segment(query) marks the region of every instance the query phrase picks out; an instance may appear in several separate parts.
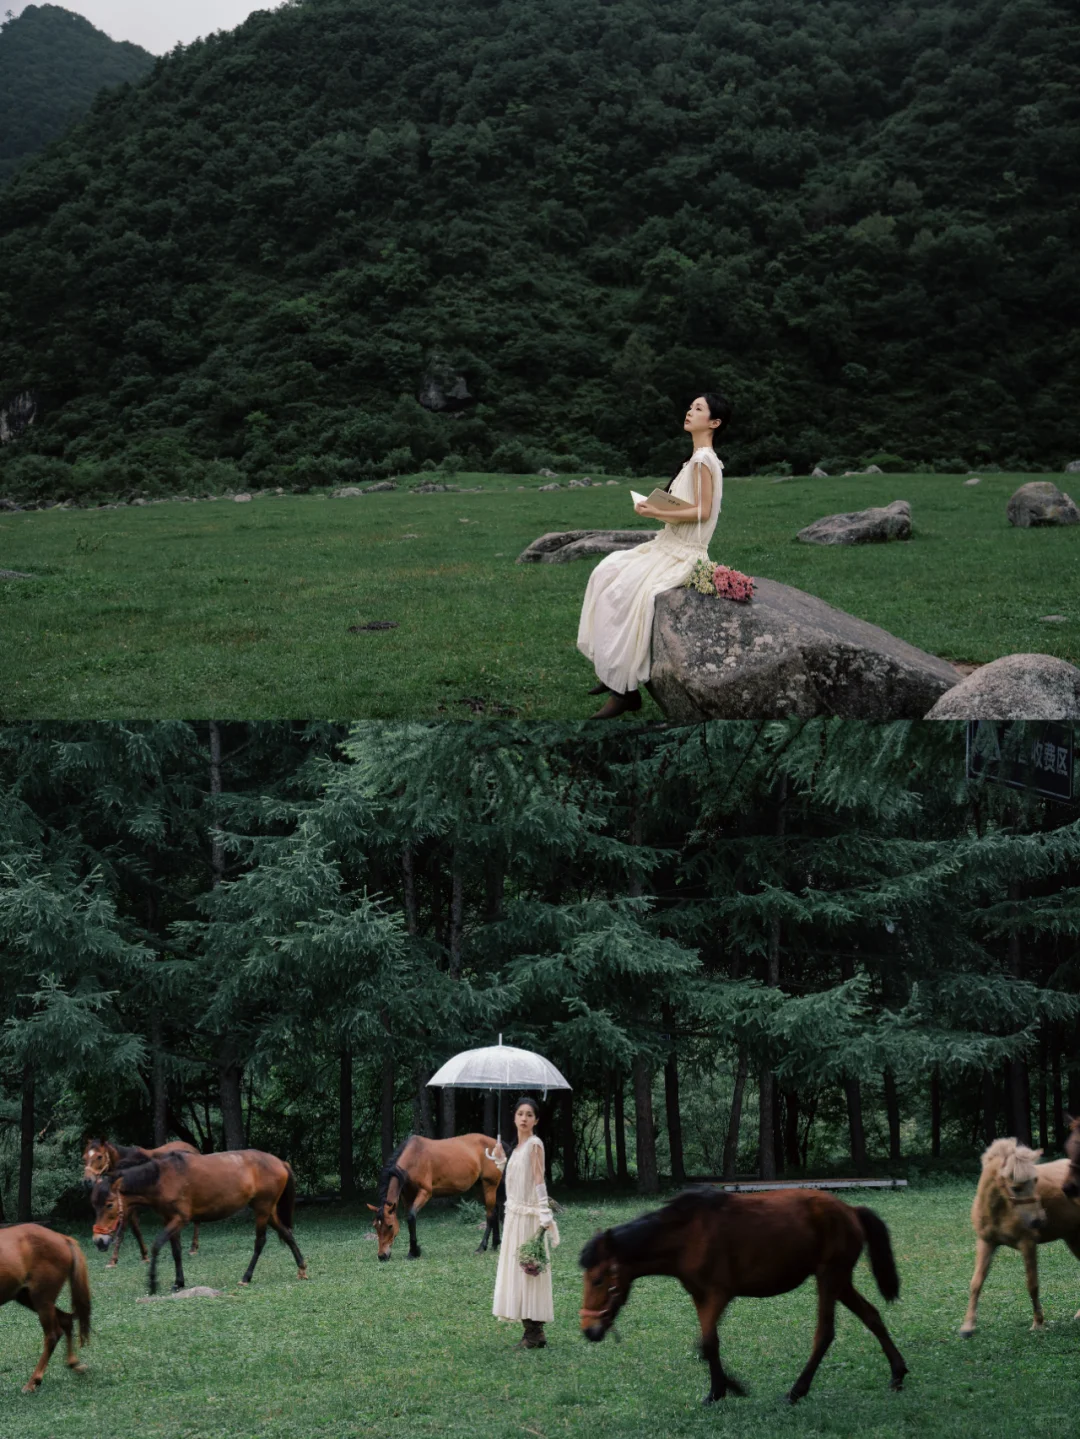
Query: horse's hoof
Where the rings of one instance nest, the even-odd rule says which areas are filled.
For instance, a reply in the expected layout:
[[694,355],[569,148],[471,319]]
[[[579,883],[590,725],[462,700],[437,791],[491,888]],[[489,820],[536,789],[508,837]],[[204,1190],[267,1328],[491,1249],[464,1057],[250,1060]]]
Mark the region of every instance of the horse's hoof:
[[25,1394],[35,1393],[41,1382],[32,1380],[22,1387],[22,1392]]
[[239,1282],[239,1287],[249,1287],[251,1282],[250,1280],[246,1279],[242,1279]]
[[107,1263],[104,1267],[108,1270],[117,1267],[117,1260],[114,1258]]
[[70,1371],[76,1374],[85,1374],[87,1371],[87,1367],[85,1363],[77,1362],[69,1365]]
[[185,1284],[179,1281],[174,1281],[171,1287],[171,1292],[175,1294],[185,1288]]
[[[141,1256],[141,1260],[144,1264],[148,1264],[150,1262],[148,1254]],[[116,1262],[114,1259],[113,1263],[115,1264]]]
[[960,1331],[960,1336],[966,1339],[971,1339],[975,1332],[975,1328],[964,1328],[962,1327]]
[[410,1260],[420,1259],[422,1250],[417,1249],[415,1252],[411,1251],[411,1250],[407,1252],[406,1258]]
[[298,1280],[308,1280],[310,1276],[308,1274],[306,1268],[298,1269]]

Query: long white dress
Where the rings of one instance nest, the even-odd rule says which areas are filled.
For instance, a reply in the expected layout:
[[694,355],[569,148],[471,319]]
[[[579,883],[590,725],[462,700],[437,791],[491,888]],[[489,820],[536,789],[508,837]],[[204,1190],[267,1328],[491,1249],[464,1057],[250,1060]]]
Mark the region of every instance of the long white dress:
[[551,1265],[539,1276],[530,1276],[521,1269],[517,1256],[520,1245],[533,1237],[541,1227],[541,1215],[550,1216],[548,1204],[539,1202],[536,1186],[535,1169],[543,1174],[543,1143],[535,1134],[524,1143],[517,1145],[506,1164],[505,1173],[506,1210],[496,1278],[492,1311],[495,1316],[504,1320],[551,1322],[554,1317]]
[[708,559],[708,548],[722,504],[722,464],[711,445],[695,450],[672,483],[670,493],[693,504],[697,500],[693,471],[696,461],[703,460],[713,472],[713,500],[708,520],[665,525],[656,538],[628,550],[612,552],[599,562],[589,578],[580,617],[577,647],[594,665],[598,678],[617,694],[637,689],[650,675],[651,636],[656,595],[686,583],[699,559]]

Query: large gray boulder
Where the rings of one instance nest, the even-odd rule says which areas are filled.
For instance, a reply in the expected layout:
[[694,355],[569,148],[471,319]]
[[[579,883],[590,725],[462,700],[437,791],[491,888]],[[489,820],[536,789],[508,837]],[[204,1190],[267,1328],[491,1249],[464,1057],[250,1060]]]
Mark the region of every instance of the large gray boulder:
[[574,530],[563,532],[550,532],[533,541],[518,557],[517,563],[562,563],[628,549],[653,539],[658,531],[638,530]]
[[947,692],[926,715],[927,719],[1061,720],[1080,719],[1080,670],[1063,660],[1045,654],[1012,654],[980,667]]
[[657,596],[653,623],[650,692],[670,720],[683,723],[707,719],[766,718],[830,716],[873,721],[923,717],[934,702],[958,680],[953,666],[803,591],[766,579],[755,579],[755,598],[746,604],[722,600],[680,587]]
[[1080,524],[1080,511],[1070,497],[1050,481],[1033,481],[1022,486],[1012,495],[1007,505],[1007,513],[1010,524],[1019,528]]
[[1067,463],[1064,472],[1067,473],[1080,473],[1080,460],[1075,460]]
[[911,539],[911,513],[909,501],[898,500],[884,507],[874,507],[859,511],[826,516],[808,525],[797,534],[797,539],[804,543],[822,545],[849,545]]

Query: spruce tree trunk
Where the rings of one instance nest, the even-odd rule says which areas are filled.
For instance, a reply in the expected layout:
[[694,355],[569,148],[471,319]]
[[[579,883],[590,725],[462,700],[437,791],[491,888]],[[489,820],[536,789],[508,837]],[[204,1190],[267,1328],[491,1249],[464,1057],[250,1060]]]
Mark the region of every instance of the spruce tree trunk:
[[782,1092],[779,1083],[774,1074],[773,1079],[773,1143],[774,1167],[778,1177],[784,1173],[784,1153],[783,1144],[784,1134]]
[[634,1059],[633,1074],[635,1109],[635,1128],[637,1167],[637,1190],[643,1194],[656,1194],[659,1190],[655,1142],[655,1127],[652,1099],[652,1072],[646,1058],[640,1054]]
[[748,1076],[748,1056],[746,1050],[740,1048],[739,1052],[730,1113],[723,1154],[723,1166],[722,1177],[726,1180],[734,1179],[736,1172],[744,1093],[746,1080]]
[[933,1158],[940,1158],[941,1150],[941,1128],[942,1106],[941,1075],[939,1067],[935,1066],[931,1074],[930,1087],[931,1113],[931,1153]]
[[1064,1105],[1060,1059],[1060,1044],[1057,1026],[1053,1024],[1050,1029],[1050,1054],[1054,1144],[1056,1149],[1063,1149],[1067,1136],[1067,1130],[1064,1120]]
[[997,1114],[997,1106],[993,1074],[991,1070],[984,1069],[982,1079],[983,1140],[985,1145],[989,1146],[996,1136]]
[[32,1198],[35,1128],[35,1077],[32,1065],[28,1061],[23,1065],[20,1128],[20,1156],[17,1203],[17,1222],[23,1223],[32,1221]]
[[671,1165],[671,1178],[677,1184],[684,1184],[686,1178],[685,1174],[679,1093],[678,1061],[676,1052],[672,1050],[665,1064],[665,1103]]
[[889,1136],[889,1157],[891,1161],[899,1161],[901,1157],[901,1118],[895,1076],[891,1070],[884,1070],[884,1089]]
[[758,1177],[764,1181],[776,1179],[774,1115],[774,1078],[769,1063],[765,1062],[759,1071]]
[[395,1130],[395,1068],[388,1011],[384,1010],[381,1015],[381,1021],[386,1038],[381,1067],[381,1146],[382,1164],[386,1163],[394,1148]]
[[415,1133],[429,1138],[434,1137],[431,1098],[431,1090],[427,1088],[426,1081],[430,1073],[425,1067],[417,1066],[413,1072],[414,1088],[412,1105],[413,1111],[413,1129]]
[[356,1193],[353,1148],[354,1120],[353,1109],[353,1056],[350,1050],[342,1049],[339,1054],[339,1166],[341,1197],[344,1201],[355,1199]]
[[798,1168],[800,1164],[800,1155],[798,1129],[799,1123],[799,1096],[797,1090],[789,1089],[784,1092],[785,1103],[784,1148],[786,1164],[788,1168]]
[[155,1147],[166,1144],[168,1135],[168,1119],[167,1090],[160,1015],[160,1010],[156,1002],[152,1009],[151,1019],[153,1142]]
[[613,1096],[617,1179],[620,1184],[627,1184],[629,1180],[626,1143],[624,1096],[624,1081],[621,1076],[616,1083]]
[[578,1181],[576,1149],[573,1119],[573,1103],[572,1092],[566,1090],[562,1095],[560,1107],[561,1111],[560,1120],[562,1147],[562,1184],[567,1185],[575,1185]]
[[242,1100],[242,1088],[243,1066],[235,1060],[232,1044],[227,1040],[222,1047],[219,1063],[219,1086],[224,1148],[228,1150],[240,1150],[247,1147],[244,1131]]
[[[1031,1146],[1032,1141],[1031,1114],[1028,1067],[1025,1058],[1018,1056],[1009,1061],[1009,1096],[1013,1119],[1012,1131],[1020,1143]],[[1014,928],[1010,934],[1008,942],[1010,965],[1013,976],[1018,980],[1024,980],[1024,970],[1019,931]],[[1013,881],[1008,888],[1009,899],[1018,905],[1023,895],[1019,883]]]
[[606,1176],[609,1183],[613,1183],[616,1178],[612,1146],[611,1117],[611,1091],[610,1082],[605,1092],[603,1116],[604,1130],[604,1143]]
[[853,1177],[863,1177],[867,1162],[861,1100],[861,1085],[857,1078],[845,1078],[843,1084],[847,1105],[849,1128],[851,1157],[856,1172]]
[[[455,847],[451,885],[449,944],[449,974],[452,981],[460,980],[462,958],[464,915],[464,884],[458,853]],[[456,1096],[453,1088],[444,1087],[441,1092],[442,1138],[453,1137],[456,1129]]]

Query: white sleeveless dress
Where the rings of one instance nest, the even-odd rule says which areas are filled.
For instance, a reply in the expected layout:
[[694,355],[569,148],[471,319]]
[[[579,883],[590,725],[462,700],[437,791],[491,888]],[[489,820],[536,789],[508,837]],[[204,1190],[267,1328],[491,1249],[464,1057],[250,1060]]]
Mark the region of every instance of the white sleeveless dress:
[[500,1248],[492,1311],[495,1316],[504,1320],[551,1322],[554,1316],[551,1265],[538,1276],[527,1275],[520,1267],[518,1253],[520,1245],[533,1237],[540,1228],[540,1209],[533,1174],[533,1148],[543,1143],[534,1134],[523,1144],[517,1145],[510,1156],[504,1172],[506,1200],[505,1220]]
[[713,472],[713,500],[709,518],[698,523],[667,524],[654,539],[628,550],[612,552],[599,562],[589,578],[579,624],[577,647],[594,665],[598,678],[617,694],[635,690],[649,678],[652,623],[656,595],[686,583],[699,559],[708,559],[708,548],[721,507],[723,474],[721,462],[710,445],[695,450],[670,486],[671,494],[693,503],[696,498],[692,467],[702,459]]

